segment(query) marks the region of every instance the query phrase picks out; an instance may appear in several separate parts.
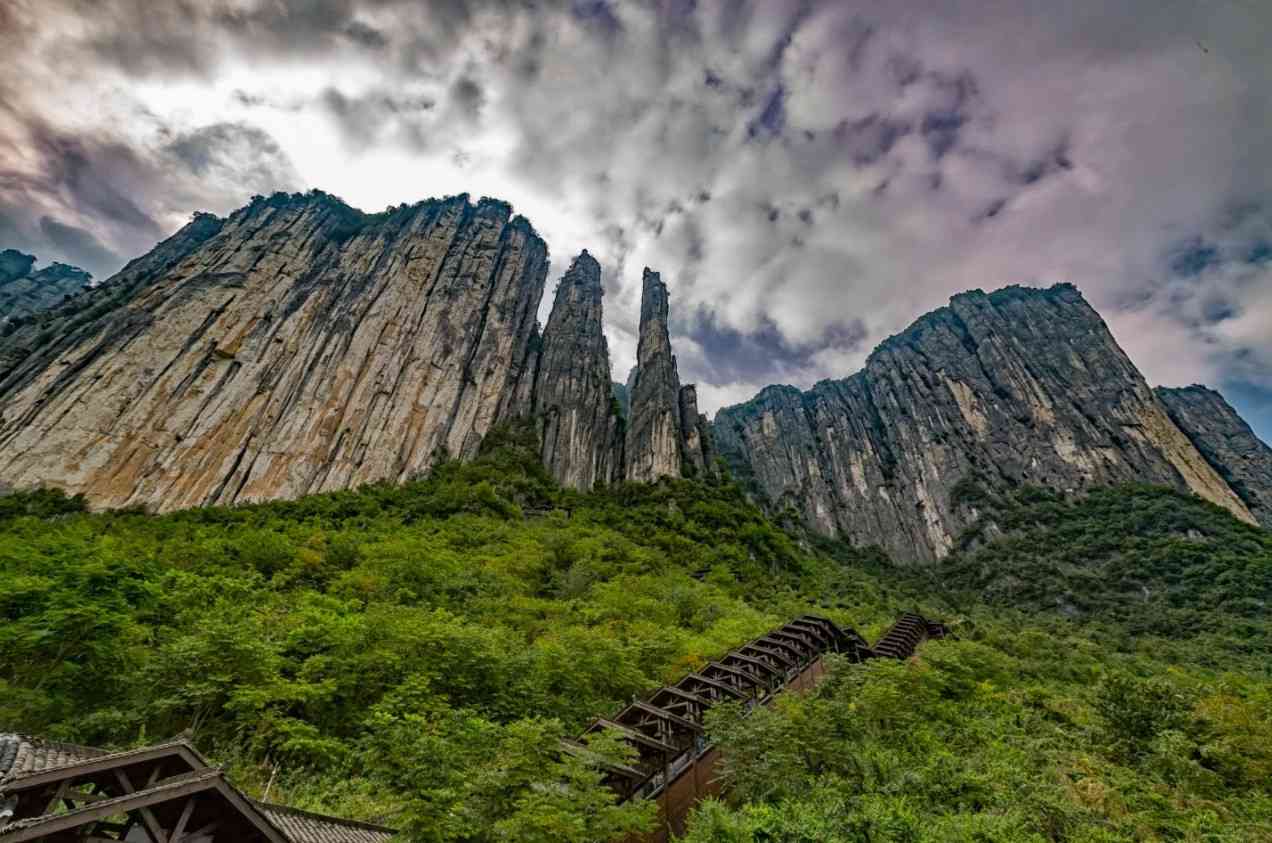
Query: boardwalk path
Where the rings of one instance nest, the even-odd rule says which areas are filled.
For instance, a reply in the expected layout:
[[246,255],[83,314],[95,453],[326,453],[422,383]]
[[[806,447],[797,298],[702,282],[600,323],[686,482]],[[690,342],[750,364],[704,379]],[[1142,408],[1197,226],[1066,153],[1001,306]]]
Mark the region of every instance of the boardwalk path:
[[[923,641],[948,635],[945,625],[906,612],[872,648],[854,629],[843,630],[828,619],[807,614],[742,646],[671,685],[658,689],[644,700],[632,703],[611,718],[598,718],[584,731],[583,736],[599,731],[615,732],[637,751],[633,766],[607,766],[607,782],[622,799],[657,799],[659,806],[659,827],[643,843],[666,843],[673,833],[681,833],[690,810],[699,800],[721,792],[714,773],[720,752],[707,741],[703,724],[704,712],[720,701],[737,700],[748,708],[769,703],[776,695],[785,691],[803,692],[816,686],[825,675],[824,654],[839,653],[854,663],[873,658],[908,658]],[[587,753],[581,742],[566,742],[566,751]]]

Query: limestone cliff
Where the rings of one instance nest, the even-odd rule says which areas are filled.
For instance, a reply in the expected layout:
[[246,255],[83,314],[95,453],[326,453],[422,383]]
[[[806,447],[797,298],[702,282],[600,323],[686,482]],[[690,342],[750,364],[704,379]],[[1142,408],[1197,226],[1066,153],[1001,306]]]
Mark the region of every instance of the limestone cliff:
[[382,480],[401,480],[429,469],[440,454],[468,456],[495,422],[528,412],[523,384],[547,268],[547,246],[504,202],[460,196],[364,215],[323,193],[259,198],[224,220],[204,215],[105,283],[75,308],[55,313],[39,327],[48,339],[37,343],[27,328],[0,342],[0,482],[19,487],[49,484],[84,494],[97,506],[141,504],[157,509],[295,496]]
[[1250,427],[1220,393],[1198,384],[1183,388],[1157,388],[1156,392],[1173,421],[1188,437],[1205,459],[1239,496],[1262,526],[1272,528],[1272,449],[1258,438]]
[[669,297],[667,289],[657,273],[645,268],[643,275],[642,297],[636,368],[628,384],[631,409],[625,440],[625,478],[632,481],[653,482],[660,477],[681,477],[682,430],[681,425],[680,382],[668,332]]
[[1160,483],[1191,490],[1251,521],[1248,509],[1180,431],[1095,312],[1073,286],[1063,284],[1044,290],[1011,287],[989,294],[978,291],[963,294],[879,346],[859,373],[843,380],[823,381],[806,393],[790,387],[768,387],[750,402],[721,410],[714,424],[718,445],[738,475],[772,503],[794,505],[814,529],[862,544],[880,544],[899,560],[937,558],[949,552],[957,535],[977,516],[975,505],[956,492],[962,481],[1000,487],[1031,483],[1067,490],[1125,481]]
[[560,280],[542,343],[533,392],[533,411],[542,429],[543,459],[550,472],[561,484],[584,490],[614,480],[622,465],[623,425],[612,391],[611,370],[607,343],[602,330],[602,299],[601,266],[585,250]]
[[49,309],[84,290],[91,280],[91,275],[79,268],[55,262],[40,270],[33,270],[36,258],[9,248],[0,253],[0,325]]

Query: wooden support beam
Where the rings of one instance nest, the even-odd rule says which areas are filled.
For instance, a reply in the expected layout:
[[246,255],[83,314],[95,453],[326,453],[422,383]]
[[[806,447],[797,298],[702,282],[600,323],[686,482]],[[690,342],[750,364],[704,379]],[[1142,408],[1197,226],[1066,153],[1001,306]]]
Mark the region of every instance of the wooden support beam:
[[[5,835],[4,843],[22,843],[28,841],[55,839],[63,832],[85,827],[115,815],[133,811],[216,786],[213,782],[205,778],[197,778],[154,793],[139,793],[134,800],[119,798],[108,800],[67,813],[50,817],[36,825],[20,828]],[[161,836],[156,843],[167,843]],[[280,838],[277,843],[287,843]]]
[[67,792],[64,799],[72,799],[85,804],[90,804],[96,802],[102,801],[111,797],[107,795],[91,793],[80,789],[74,789]]
[[683,729],[696,733],[702,733],[704,730],[702,725],[661,708],[642,702],[636,702],[629,706],[628,710],[636,710],[671,723]]
[[[167,843],[165,833],[151,810],[146,806],[140,806],[137,810],[141,817],[146,831],[154,843]],[[125,794],[134,794],[136,790],[125,771],[118,768],[114,771],[117,780]]]
[[64,779],[58,785],[54,793],[54,795],[48,803],[42,814],[49,814],[55,812],[64,799],[70,784],[69,779]]
[[188,835],[187,836],[187,841],[194,841],[202,837],[210,837],[219,827],[219,821],[213,821],[206,824]]
[[714,672],[723,672],[733,676],[741,680],[747,684],[750,690],[755,690],[763,687],[763,683],[755,676],[733,667],[717,662],[711,662],[702,670],[711,670]]
[[198,798],[197,794],[192,794],[188,799],[184,807],[177,823],[168,837],[167,843],[180,843],[183,834],[196,805],[196,802]]
[[599,729],[609,729],[635,742],[667,754],[674,755],[680,751],[678,748],[654,737],[650,736],[619,723],[599,717],[595,722],[592,731]]
[[705,676],[700,673],[691,673],[684,678],[676,687],[687,683],[694,684],[701,684],[712,688],[739,700],[746,699],[747,695],[738,689],[727,684]]

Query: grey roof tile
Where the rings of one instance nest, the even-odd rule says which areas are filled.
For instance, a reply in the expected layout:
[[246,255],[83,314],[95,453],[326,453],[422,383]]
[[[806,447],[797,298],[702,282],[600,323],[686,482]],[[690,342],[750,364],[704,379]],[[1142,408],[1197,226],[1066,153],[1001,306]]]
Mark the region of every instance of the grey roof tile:
[[42,738],[9,733],[0,733],[0,784],[34,773],[84,762],[106,755],[107,751],[90,747],[52,741]]
[[277,828],[293,843],[382,843],[392,838],[394,834],[392,830],[374,825],[315,814],[283,806],[259,802],[255,802],[256,807],[262,811],[271,823]]

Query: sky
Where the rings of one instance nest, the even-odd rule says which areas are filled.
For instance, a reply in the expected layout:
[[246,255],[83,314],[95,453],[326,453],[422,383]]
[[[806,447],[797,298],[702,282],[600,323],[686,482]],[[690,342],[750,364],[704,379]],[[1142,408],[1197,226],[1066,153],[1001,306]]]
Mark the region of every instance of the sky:
[[617,381],[634,363],[641,269],[659,269],[672,298],[672,336],[683,382],[698,382],[700,405],[710,413],[776,382],[804,386],[857,371],[876,344],[964,289],[1071,282],[1078,285],[1152,384],[1206,383],[1224,392],[1265,440],[1272,440],[1272,50],[1272,4],[1262,0],[971,0],[860,2],[845,0],[474,0],[4,0],[0,15],[0,245],[83,266],[101,280],[181,226],[196,209],[228,214],[255,194],[320,188],[366,211],[460,192],[508,199],[546,239],[553,259],[548,289],[584,247],[602,261],[607,329]]

